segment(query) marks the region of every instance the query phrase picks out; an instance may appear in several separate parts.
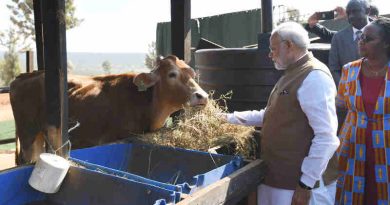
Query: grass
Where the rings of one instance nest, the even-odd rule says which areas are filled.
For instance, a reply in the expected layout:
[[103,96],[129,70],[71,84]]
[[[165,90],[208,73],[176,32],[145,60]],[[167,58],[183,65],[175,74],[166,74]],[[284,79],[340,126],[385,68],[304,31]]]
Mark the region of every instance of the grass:
[[231,93],[229,93],[216,100],[210,99],[208,104],[203,109],[193,108],[184,108],[184,112],[179,115],[174,123],[169,127],[162,128],[155,132],[145,134],[137,139],[145,143],[184,148],[187,149],[193,149],[207,152],[210,149],[219,147],[224,148],[226,147],[231,153],[223,153],[226,154],[231,154],[240,155],[246,158],[252,159],[257,146],[253,137],[254,127],[234,125],[228,123],[221,117],[223,113],[227,112],[226,102],[225,99],[230,99]]
[[[14,120],[8,120],[10,121],[6,121],[0,122],[0,140],[12,138],[16,137],[15,136],[15,127]],[[11,143],[0,145],[0,150],[6,150],[15,149],[15,143],[13,142]]]

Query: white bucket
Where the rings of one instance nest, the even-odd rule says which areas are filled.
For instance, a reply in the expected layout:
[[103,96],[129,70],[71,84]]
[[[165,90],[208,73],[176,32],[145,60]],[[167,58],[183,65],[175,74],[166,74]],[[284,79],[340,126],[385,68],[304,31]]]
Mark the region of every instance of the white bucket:
[[42,192],[47,193],[56,193],[59,189],[62,182],[65,177],[70,165],[69,161],[59,156],[53,154],[47,153],[40,154],[39,159],[36,163],[33,171],[29,179],[29,184],[35,189]]

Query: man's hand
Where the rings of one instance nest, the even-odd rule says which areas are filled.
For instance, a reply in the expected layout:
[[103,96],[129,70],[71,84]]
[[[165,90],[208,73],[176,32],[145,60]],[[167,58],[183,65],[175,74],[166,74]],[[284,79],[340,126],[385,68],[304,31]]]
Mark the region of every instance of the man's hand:
[[318,14],[316,11],[315,13],[311,15],[308,19],[308,24],[310,28],[312,28],[317,24],[319,20],[318,19]]
[[312,191],[301,188],[298,184],[296,188],[296,189],[293,195],[292,201],[292,205],[308,205],[310,200],[311,192]]
[[337,7],[333,10],[335,10],[337,15],[335,19],[346,19],[347,17],[346,10],[342,7]]
[[227,117],[228,119],[227,114],[228,113],[218,113],[216,114],[218,118],[220,118],[223,122],[227,122]]

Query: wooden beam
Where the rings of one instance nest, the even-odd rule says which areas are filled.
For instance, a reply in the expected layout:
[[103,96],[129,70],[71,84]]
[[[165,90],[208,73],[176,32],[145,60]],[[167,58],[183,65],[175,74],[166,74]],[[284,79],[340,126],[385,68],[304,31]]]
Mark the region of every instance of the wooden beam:
[[[67,84],[67,72],[66,37],[65,12],[65,0],[42,0],[43,37],[45,42],[44,47],[45,81],[46,107],[46,116],[47,120],[46,135],[50,144],[48,149],[52,148],[56,150],[68,140],[67,126],[68,118],[68,107]],[[57,153],[62,156],[69,154],[64,149]]]
[[26,51],[26,72],[33,72],[34,68],[34,52],[29,50],[30,51]]
[[191,60],[191,26],[190,22],[191,18],[191,0],[171,0],[171,35],[172,53],[181,59],[185,59],[183,60],[188,64]]
[[272,32],[273,26],[273,7],[272,0],[261,0],[261,33],[268,33]]
[[43,34],[42,17],[42,6],[41,1],[43,0],[33,0],[34,17],[35,31],[36,50],[37,54],[37,62],[38,70],[42,70],[45,68],[44,63],[44,50],[43,52],[44,46]]
[[248,164],[231,175],[224,178],[196,192],[185,197],[185,199],[176,204],[179,205],[193,205],[206,204],[210,205],[229,204],[235,204],[245,197],[247,196],[257,189],[257,187],[263,179],[265,170],[265,164],[262,160],[258,159]]

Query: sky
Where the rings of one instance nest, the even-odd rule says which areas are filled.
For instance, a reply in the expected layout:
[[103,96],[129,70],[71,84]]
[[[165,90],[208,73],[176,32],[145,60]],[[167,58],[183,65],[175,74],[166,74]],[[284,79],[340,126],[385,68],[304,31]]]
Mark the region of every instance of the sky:
[[[148,52],[148,44],[155,40],[156,34],[156,26],[158,22],[163,22],[170,21],[170,0],[114,0],[110,1],[104,0],[74,0],[76,8],[76,16],[85,20],[77,27],[67,31],[67,48],[68,52],[111,52],[115,53],[126,52]],[[191,0],[191,17],[195,18],[245,10],[260,8],[262,0]],[[292,6],[300,10],[301,14],[308,14],[318,11],[325,11],[330,10],[338,6],[346,6],[348,0],[273,0],[273,6],[281,5]],[[9,19],[9,11],[5,5],[12,0],[0,0],[0,31],[9,28],[10,24]],[[379,7],[380,14],[390,14],[390,0],[373,0],[372,2]],[[5,49],[0,47],[0,51]]]

